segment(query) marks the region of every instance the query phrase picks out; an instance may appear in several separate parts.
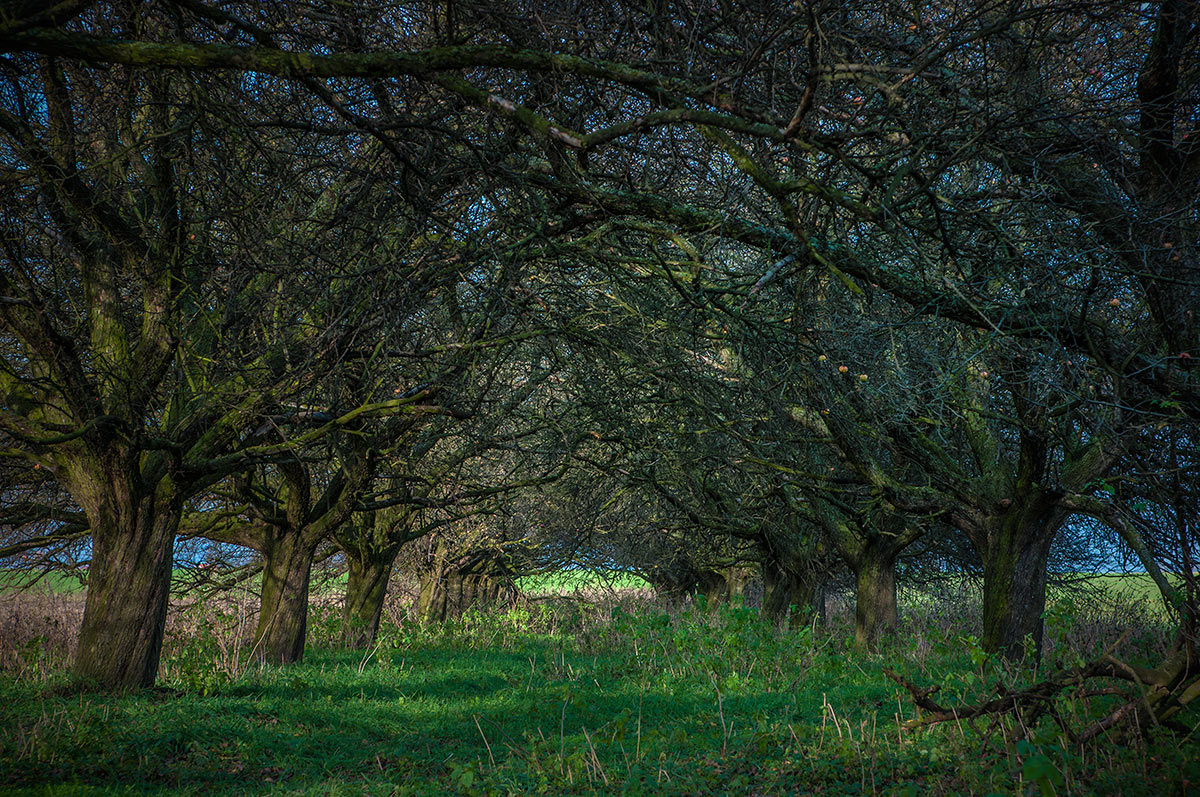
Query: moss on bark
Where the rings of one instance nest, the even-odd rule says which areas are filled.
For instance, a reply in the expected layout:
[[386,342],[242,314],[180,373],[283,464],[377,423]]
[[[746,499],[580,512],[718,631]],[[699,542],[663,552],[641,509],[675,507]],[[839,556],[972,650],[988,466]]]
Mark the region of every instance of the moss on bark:
[[254,651],[264,660],[279,663],[293,663],[302,659],[306,639],[309,586],[315,547],[299,530],[284,529],[268,540],[263,550],[264,563],[259,623],[255,635]]
[[374,557],[350,557],[346,599],[343,609],[343,644],[348,648],[359,649],[368,647],[374,643],[378,633],[389,582],[396,554],[395,550],[382,552]]

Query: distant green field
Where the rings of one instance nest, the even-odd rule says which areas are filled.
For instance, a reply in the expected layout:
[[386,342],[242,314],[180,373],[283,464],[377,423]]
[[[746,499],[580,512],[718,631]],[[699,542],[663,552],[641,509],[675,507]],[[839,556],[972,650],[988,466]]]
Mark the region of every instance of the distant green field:
[[642,589],[650,586],[644,579],[633,574],[613,571],[602,571],[578,570],[576,571],[563,571],[524,577],[517,579],[517,586],[523,593],[535,595],[572,592],[591,589]]
[[[1108,574],[1082,575],[1077,582],[1060,586],[1052,586],[1049,591],[1048,602],[1052,605],[1061,598],[1079,600],[1076,589],[1082,587],[1096,600],[1107,604],[1136,607],[1145,611],[1151,616],[1166,617],[1166,608],[1157,586],[1149,574]],[[1179,587],[1181,581],[1178,577],[1168,576],[1168,582],[1174,587]]]
[[32,589],[39,591],[59,594],[83,591],[87,587],[79,575],[59,572],[42,573],[11,569],[0,569],[0,592],[10,589],[17,589],[29,587],[32,583]]

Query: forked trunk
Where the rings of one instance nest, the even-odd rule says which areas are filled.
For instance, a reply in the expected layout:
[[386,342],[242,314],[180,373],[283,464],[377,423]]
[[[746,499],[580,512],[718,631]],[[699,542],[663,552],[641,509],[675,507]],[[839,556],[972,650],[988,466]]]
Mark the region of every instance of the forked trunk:
[[180,518],[180,504],[164,484],[158,494],[132,501],[125,499],[136,491],[131,485],[110,483],[106,495],[88,507],[93,531],[93,544],[85,607],[73,668],[73,675],[113,691],[154,685],[161,653],[172,571],[173,545]]
[[725,572],[726,582],[726,593],[729,600],[745,599],[748,587],[756,575],[753,569],[744,565],[727,567]]
[[855,630],[855,643],[873,652],[877,649],[880,638],[895,629],[897,622],[895,560],[899,551],[880,545],[867,545],[855,566],[856,587]]
[[393,550],[380,556],[359,558],[353,555],[349,557],[349,573],[346,598],[343,613],[343,642],[346,647],[354,649],[366,648],[373,644],[377,636],[390,577],[397,551]]
[[710,608],[745,597],[748,584],[753,579],[753,571],[742,565],[733,565],[714,570],[697,570],[697,592],[704,596]]
[[302,657],[305,643],[310,579],[315,547],[306,541],[298,530],[284,529],[267,541],[263,551],[264,563],[259,624],[256,631],[254,649],[256,655],[264,660],[280,663],[298,662]]

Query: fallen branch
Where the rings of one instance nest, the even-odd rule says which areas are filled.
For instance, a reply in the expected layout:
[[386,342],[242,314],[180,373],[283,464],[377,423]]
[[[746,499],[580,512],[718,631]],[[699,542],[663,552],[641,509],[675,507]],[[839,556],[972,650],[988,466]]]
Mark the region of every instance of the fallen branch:
[[[1197,675],[1195,658],[1180,650],[1155,669],[1132,666],[1116,658],[1110,651],[1092,662],[1066,671],[1019,691],[1010,691],[998,684],[996,698],[977,704],[949,707],[936,702],[932,697],[941,687],[920,687],[889,669],[884,669],[885,674],[909,693],[914,704],[929,714],[901,723],[901,730],[912,730],[945,722],[970,721],[982,716],[1019,715],[1024,725],[1030,726],[1044,714],[1050,713],[1072,740],[1079,743],[1088,741],[1120,724],[1133,722],[1143,735],[1155,727],[1166,727],[1186,733],[1188,729],[1171,718],[1200,696],[1200,679]],[[1054,701],[1065,689],[1081,685],[1091,678],[1112,678],[1136,685],[1139,692],[1103,718],[1077,733],[1070,730],[1054,711]],[[1120,694],[1117,690],[1105,689],[1090,694]]]
[[1079,684],[1087,678],[1111,674],[1112,665],[1105,661],[1097,661],[1083,667],[1074,669],[1020,691],[1010,692],[1002,685],[997,687],[998,697],[980,704],[955,707],[947,707],[939,704],[931,698],[941,687],[921,688],[889,669],[883,669],[886,675],[909,692],[915,705],[931,714],[927,716],[904,722],[901,726],[905,731],[949,721],[971,720],[983,716],[1015,713],[1026,708],[1033,709],[1027,721],[1031,722],[1047,711],[1053,699],[1066,688]]

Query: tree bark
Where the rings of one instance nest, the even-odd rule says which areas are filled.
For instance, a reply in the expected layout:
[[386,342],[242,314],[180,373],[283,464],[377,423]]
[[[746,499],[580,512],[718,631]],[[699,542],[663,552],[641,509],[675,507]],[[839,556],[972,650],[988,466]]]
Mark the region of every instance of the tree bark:
[[82,502],[91,524],[93,543],[86,602],[72,674],[112,691],[152,686],[156,678],[161,652],[171,580],[173,546],[181,512],[181,503],[169,484],[161,483],[155,495],[137,497],[136,482],[111,473],[99,493]]
[[731,601],[740,598],[745,599],[748,588],[755,575],[752,569],[743,565],[735,565],[726,569],[727,596]]
[[254,651],[262,660],[280,663],[293,663],[301,660],[305,646],[310,576],[316,545],[306,540],[299,529],[281,529],[266,540],[262,552],[264,559],[260,616],[255,636]]
[[1048,553],[1054,536],[1062,522],[1061,513],[1043,505],[1043,501],[1035,501],[1022,509],[1014,506],[1010,512],[995,519],[980,550],[984,575],[982,648],[1010,660],[1020,659],[1025,653],[1025,637],[1032,637],[1034,655],[1040,655],[1043,633],[1043,615],[1046,599]]
[[781,624],[786,621],[791,629],[800,626],[811,617],[815,609],[815,600],[817,592],[815,579],[796,573],[769,560],[763,563],[764,596],[762,613],[772,623]]
[[811,501],[817,512],[816,517],[832,540],[839,555],[855,575],[856,584],[855,603],[855,643],[860,647],[873,652],[877,649],[880,636],[897,627],[897,611],[895,563],[900,553],[922,535],[920,529],[902,514],[880,518],[839,508],[820,498]]
[[876,544],[866,544],[854,568],[856,580],[855,631],[856,644],[872,652],[876,651],[881,637],[895,629],[898,621],[896,593],[895,560],[900,551],[891,546]]
[[728,599],[730,586],[724,570],[718,570],[701,569],[696,571],[696,593],[703,596],[707,606],[711,608]]
[[343,613],[343,643],[347,648],[360,649],[372,646],[377,636],[388,586],[398,548],[371,556],[350,556],[347,591]]
[[485,555],[473,557],[468,562],[447,564],[441,563],[422,575],[418,607],[418,617],[422,623],[439,622],[458,617],[471,607],[492,605],[514,592],[507,574],[501,564],[492,558]]

